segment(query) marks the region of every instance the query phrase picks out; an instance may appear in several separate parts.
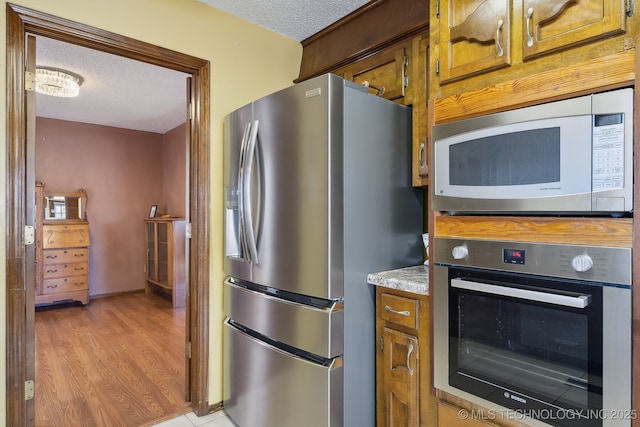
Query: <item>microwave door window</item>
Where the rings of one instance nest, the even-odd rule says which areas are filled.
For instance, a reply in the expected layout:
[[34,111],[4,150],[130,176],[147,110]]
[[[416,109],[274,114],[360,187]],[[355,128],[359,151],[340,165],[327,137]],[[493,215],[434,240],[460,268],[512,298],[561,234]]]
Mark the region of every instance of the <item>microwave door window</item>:
[[[457,134],[434,141],[434,155],[435,195],[469,200],[524,200],[542,197],[548,198],[570,194],[584,195],[590,208],[591,174],[591,115],[523,122],[483,128]],[[451,200],[443,210],[468,210],[468,206],[459,206]]]
[[529,130],[491,136],[451,145],[449,149],[450,166],[449,171],[449,181],[451,185],[464,186],[476,186],[489,187],[555,183],[560,180],[560,127]]

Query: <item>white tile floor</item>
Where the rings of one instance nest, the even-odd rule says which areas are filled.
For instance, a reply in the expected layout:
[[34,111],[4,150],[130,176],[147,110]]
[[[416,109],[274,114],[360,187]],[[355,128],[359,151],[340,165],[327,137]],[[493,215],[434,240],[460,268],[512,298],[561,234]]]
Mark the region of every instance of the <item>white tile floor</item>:
[[235,425],[226,415],[223,411],[219,411],[202,417],[198,417],[192,412],[186,414],[154,425],[153,427],[229,427],[235,427]]

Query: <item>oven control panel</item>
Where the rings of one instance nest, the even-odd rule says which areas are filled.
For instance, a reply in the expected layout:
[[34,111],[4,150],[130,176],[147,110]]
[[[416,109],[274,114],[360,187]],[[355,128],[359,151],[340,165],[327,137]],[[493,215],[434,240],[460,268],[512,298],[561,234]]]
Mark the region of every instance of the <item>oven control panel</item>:
[[631,248],[626,248],[518,242],[496,241],[450,238],[438,238],[434,240],[432,261],[438,265],[460,266],[531,274],[551,277],[566,278],[630,286],[631,282]]

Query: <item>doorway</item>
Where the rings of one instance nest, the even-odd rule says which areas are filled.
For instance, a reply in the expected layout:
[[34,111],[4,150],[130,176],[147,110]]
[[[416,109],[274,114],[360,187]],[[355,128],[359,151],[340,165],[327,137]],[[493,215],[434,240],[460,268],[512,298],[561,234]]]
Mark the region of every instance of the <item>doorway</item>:
[[189,175],[189,206],[191,230],[187,310],[186,319],[190,358],[187,362],[191,407],[197,415],[207,414],[208,342],[209,222],[209,146],[208,142],[209,92],[209,62],[203,60],[53,16],[7,3],[7,99],[8,103],[7,138],[7,341],[7,423],[11,425],[33,425],[34,412],[34,399],[28,399],[29,381],[33,380],[34,362],[33,300],[34,289],[32,256],[33,248],[25,244],[24,235],[25,226],[31,225],[34,217],[33,197],[35,160],[33,143],[27,136],[28,113],[25,88],[26,34],[42,36],[134,59],[189,74],[192,82],[187,92],[191,95],[191,117],[187,126],[190,136],[188,177]]

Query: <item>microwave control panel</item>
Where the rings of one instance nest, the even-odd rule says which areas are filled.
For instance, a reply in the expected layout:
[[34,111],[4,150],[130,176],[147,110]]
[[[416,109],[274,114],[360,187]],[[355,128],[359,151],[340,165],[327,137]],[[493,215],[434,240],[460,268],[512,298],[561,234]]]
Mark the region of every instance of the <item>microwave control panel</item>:
[[594,115],[592,155],[593,161],[592,187],[593,191],[620,188],[624,187],[624,114],[620,113],[618,114]]

